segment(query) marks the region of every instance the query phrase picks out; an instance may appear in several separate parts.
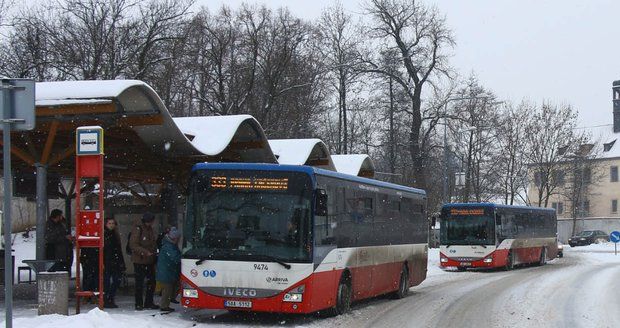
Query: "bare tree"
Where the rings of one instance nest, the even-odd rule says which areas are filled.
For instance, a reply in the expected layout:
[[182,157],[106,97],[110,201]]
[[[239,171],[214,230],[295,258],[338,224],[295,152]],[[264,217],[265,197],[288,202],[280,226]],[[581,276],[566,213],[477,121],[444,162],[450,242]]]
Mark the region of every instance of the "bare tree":
[[401,76],[388,71],[371,62],[370,68],[365,71],[382,74],[390,77],[406,92],[410,102],[409,109],[404,109],[410,116],[410,128],[408,140],[408,146],[413,168],[413,176],[414,184],[421,187],[425,187],[425,153],[421,144],[421,130],[423,122],[422,109],[422,95],[426,84],[433,84],[432,77],[440,75],[448,75],[448,67],[446,50],[454,45],[453,35],[446,25],[445,20],[435,8],[430,8],[417,1],[395,0],[370,0],[367,10],[375,22],[372,31],[375,38],[383,40],[387,38],[391,46],[398,50],[402,67],[405,73]]
[[534,106],[524,101],[517,105],[507,104],[499,115],[497,123],[495,121],[497,138],[499,149],[499,156],[498,156],[500,176],[499,193],[502,197],[506,205],[512,205],[517,201],[526,202],[527,180],[527,166],[528,164],[523,147],[526,137],[526,126],[532,124],[530,113],[534,111]]
[[530,166],[530,171],[534,179],[533,187],[537,198],[530,201],[539,206],[547,207],[551,196],[557,193],[559,184],[557,172],[564,164],[566,154],[570,146],[576,143],[575,129],[577,116],[571,106],[565,105],[559,106],[548,103],[544,103],[540,108],[530,114],[532,118],[530,124],[526,126],[525,132],[526,156]]
[[595,187],[605,179],[606,174],[597,158],[600,158],[599,148],[595,146],[596,141],[592,140],[591,136],[586,132],[576,133],[575,139],[566,151],[563,157],[564,160],[561,167],[557,168],[554,173],[555,179],[558,186],[558,195],[562,198],[568,201],[569,209],[572,219],[572,235],[575,235],[578,218],[583,218],[589,215],[589,202],[595,194]]
[[359,71],[355,69],[355,65],[359,62],[359,48],[362,41],[357,30],[353,24],[351,15],[345,13],[341,3],[338,2],[332,6],[324,9],[320,20],[318,24],[318,31],[321,41],[321,45],[320,50],[326,62],[327,68],[332,74],[335,81],[334,86],[338,96],[338,132],[337,153],[348,153],[348,139],[349,135],[347,125],[348,121],[347,114],[347,94],[349,90],[359,74]]

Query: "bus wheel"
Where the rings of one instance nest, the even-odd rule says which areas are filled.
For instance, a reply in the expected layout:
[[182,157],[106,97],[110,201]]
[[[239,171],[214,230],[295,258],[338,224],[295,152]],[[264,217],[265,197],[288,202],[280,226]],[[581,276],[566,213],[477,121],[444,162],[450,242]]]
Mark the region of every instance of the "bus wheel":
[[505,268],[507,270],[513,270],[515,266],[514,261],[514,257],[512,252],[509,252],[508,257],[508,259]]
[[392,294],[394,295],[392,295],[394,299],[401,299],[407,296],[409,291],[409,281],[408,270],[406,266],[407,265],[403,265],[400,276],[399,281],[399,286],[397,291]]
[[337,289],[336,301],[336,305],[327,312],[328,316],[335,316],[347,313],[350,309],[351,305],[352,293],[350,284],[350,280],[343,277],[340,282]]
[[539,261],[539,265],[542,266],[546,264],[547,256],[547,252],[545,247],[543,247],[541,251],[541,256]]

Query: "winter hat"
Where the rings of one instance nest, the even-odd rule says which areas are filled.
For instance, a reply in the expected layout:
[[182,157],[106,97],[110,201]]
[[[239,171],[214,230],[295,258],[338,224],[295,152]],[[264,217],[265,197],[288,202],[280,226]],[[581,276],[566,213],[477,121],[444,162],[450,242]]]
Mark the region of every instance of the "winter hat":
[[144,223],[146,223],[154,221],[155,218],[153,214],[149,212],[147,212],[143,214],[142,221]]
[[178,239],[182,236],[176,227],[172,227],[166,236],[171,240],[174,241],[178,241]]

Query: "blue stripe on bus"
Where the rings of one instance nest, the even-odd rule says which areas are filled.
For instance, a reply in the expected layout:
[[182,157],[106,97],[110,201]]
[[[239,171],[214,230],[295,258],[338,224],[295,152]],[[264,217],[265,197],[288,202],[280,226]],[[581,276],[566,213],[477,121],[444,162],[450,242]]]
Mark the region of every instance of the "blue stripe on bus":
[[200,170],[255,170],[278,171],[285,171],[302,172],[312,176],[312,179],[315,180],[315,175],[319,175],[331,177],[385,188],[394,189],[417,194],[426,195],[424,190],[404,186],[372,179],[341,173],[309,166],[288,165],[274,164],[248,163],[198,163],[193,166],[192,171],[193,172]]

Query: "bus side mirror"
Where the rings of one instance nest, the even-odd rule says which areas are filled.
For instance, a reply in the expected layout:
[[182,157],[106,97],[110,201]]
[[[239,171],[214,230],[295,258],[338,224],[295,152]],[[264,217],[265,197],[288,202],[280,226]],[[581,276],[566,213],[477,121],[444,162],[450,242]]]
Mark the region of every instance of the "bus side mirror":
[[318,216],[326,216],[328,215],[328,211],[327,207],[328,197],[326,191],[323,189],[317,189],[315,199],[315,215]]

